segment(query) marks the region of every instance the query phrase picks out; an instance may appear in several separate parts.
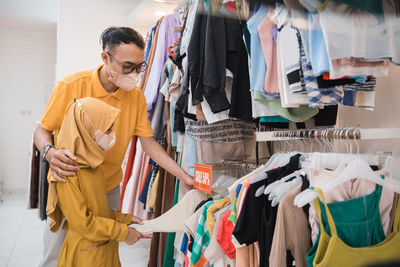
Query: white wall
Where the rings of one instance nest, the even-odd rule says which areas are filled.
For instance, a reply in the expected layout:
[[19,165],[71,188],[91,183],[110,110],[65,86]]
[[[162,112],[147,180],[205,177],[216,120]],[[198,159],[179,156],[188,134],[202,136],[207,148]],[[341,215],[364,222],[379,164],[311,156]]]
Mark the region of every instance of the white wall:
[[56,77],[57,80],[65,76],[78,71],[95,68],[102,63],[100,55],[102,51],[99,42],[99,38],[103,30],[110,26],[131,26],[126,24],[126,19],[128,15],[137,5],[137,1],[117,0],[59,0],[59,10],[57,34],[57,54]]
[[36,124],[40,119],[44,106],[54,84],[56,50],[56,34],[52,34],[0,29],[0,56],[1,60],[0,69],[0,122],[1,126],[0,143],[0,182],[3,181],[3,192],[27,191],[30,175],[29,169],[32,137]]

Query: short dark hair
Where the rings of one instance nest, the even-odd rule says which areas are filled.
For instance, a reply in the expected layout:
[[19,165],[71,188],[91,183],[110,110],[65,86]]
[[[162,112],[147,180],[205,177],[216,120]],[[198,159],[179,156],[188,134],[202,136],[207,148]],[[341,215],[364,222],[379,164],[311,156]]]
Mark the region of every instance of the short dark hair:
[[126,44],[130,44],[132,43],[138,46],[139,48],[144,49],[145,47],[145,43],[143,38],[138,32],[131,28],[127,27],[117,27],[113,26],[108,28],[104,30],[100,37],[100,42],[102,46],[103,51],[106,51],[106,47],[107,49],[112,50],[117,46],[123,43]]

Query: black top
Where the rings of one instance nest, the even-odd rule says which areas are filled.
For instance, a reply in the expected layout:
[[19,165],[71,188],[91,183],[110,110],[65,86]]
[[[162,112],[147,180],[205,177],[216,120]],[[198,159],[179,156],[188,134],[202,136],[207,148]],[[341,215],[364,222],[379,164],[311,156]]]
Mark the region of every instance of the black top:
[[233,232],[233,234],[239,243],[249,245],[258,241],[260,249],[260,267],[269,266],[269,257],[271,249],[276,220],[278,206],[274,207],[271,206],[271,201],[269,201],[267,195],[263,194],[257,198],[255,195],[257,189],[263,186],[266,186],[278,180],[283,177],[288,175],[299,169],[299,162],[300,154],[291,157],[287,165],[266,172],[268,178],[250,185],[244,199],[242,208]]

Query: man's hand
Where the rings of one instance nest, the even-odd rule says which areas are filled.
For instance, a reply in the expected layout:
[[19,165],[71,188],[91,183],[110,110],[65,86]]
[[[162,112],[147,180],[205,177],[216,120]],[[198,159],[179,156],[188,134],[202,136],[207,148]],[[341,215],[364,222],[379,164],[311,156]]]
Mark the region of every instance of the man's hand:
[[140,141],[146,154],[150,156],[155,162],[170,173],[176,177],[178,177],[185,187],[189,189],[192,189],[194,185],[194,178],[185,172],[167,153],[155,140],[153,137],[142,137],[138,136]]
[[125,242],[129,245],[132,245],[136,243],[137,241],[143,237],[143,235],[135,229],[131,227],[128,227],[128,234],[126,240],[125,238]]
[[49,163],[51,172],[54,178],[61,182],[65,182],[67,181],[60,176],[75,176],[79,168],[77,163],[77,159],[71,151],[67,150],[58,150],[54,148],[51,148],[46,155],[46,159]]
[[191,189],[193,189],[194,183],[194,178],[191,176],[187,174],[185,176],[180,179],[180,180],[186,188],[190,190]]

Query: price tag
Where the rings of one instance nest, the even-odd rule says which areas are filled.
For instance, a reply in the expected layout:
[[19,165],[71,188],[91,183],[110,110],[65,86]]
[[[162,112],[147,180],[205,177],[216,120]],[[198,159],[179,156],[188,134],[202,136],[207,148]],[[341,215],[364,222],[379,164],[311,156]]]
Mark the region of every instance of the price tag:
[[212,166],[208,165],[198,164],[196,162],[195,167],[194,184],[194,188],[202,191],[207,193],[211,193],[211,188],[212,170]]

